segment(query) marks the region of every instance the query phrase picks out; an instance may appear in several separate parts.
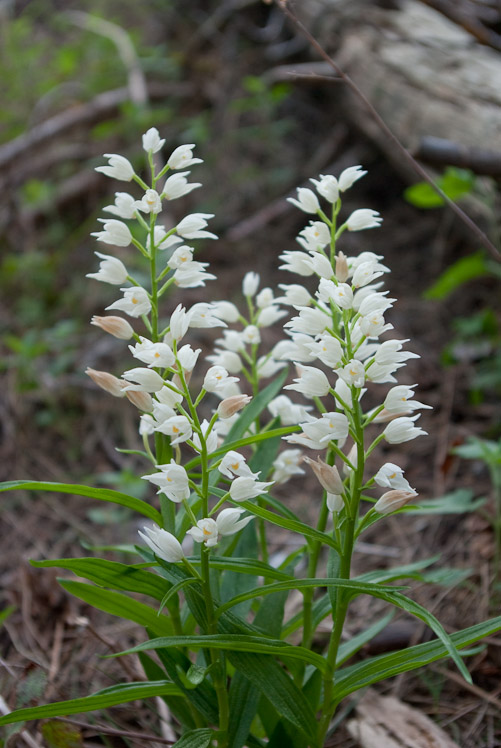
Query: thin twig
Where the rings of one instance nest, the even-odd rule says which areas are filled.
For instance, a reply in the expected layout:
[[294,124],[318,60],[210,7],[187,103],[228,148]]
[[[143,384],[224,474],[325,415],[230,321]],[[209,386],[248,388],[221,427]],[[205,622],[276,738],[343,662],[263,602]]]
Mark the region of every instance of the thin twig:
[[149,735],[144,733],[132,732],[114,729],[99,725],[94,725],[72,719],[60,717],[57,717],[57,720],[77,726],[91,731],[96,734],[105,734],[117,736],[124,738],[148,741],[169,745],[173,745],[176,741],[167,739],[154,735]]
[[442,191],[422,166],[418,163],[393,132],[351,77],[345,73],[335,61],[330,57],[317,40],[291,10],[287,4],[287,0],[276,0],[277,5],[298,30],[304,35],[311,45],[318,53],[332,67],[347,86],[360,100],[381,130],[419,176],[429,184],[462,221],[477,237],[497,261],[501,261],[501,253],[494,245],[486,235],[470,217]]

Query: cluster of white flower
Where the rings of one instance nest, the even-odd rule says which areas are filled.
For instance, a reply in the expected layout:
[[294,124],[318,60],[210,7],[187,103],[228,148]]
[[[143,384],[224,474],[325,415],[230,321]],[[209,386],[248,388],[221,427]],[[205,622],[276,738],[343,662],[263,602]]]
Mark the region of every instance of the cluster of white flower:
[[[217,239],[216,235],[206,230],[207,220],[213,215],[197,213],[186,216],[174,227],[168,229],[157,222],[165,200],[175,200],[202,185],[188,182],[189,170],[170,175],[159,185],[169,170],[179,170],[202,162],[193,156],[193,143],[175,149],[159,173],[155,174],[152,156],[162,150],[164,142],[155,128],[150,128],[142,140],[151,168],[151,186],[145,184],[128,159],[116,154],[107,154],[109,164],[96,170],[114,179],[136,183],[144,190],[140,200],[125,192],[116,193],[115,202],[103,209],[117,217],[102,220],[103,230],[93,234],[99,242],[120,247],[135,246],[151,264],[151,288],[147,289],[139,284],[119,258],[97,252],[100,262],[99,271],[88,276],[99,281],[122,287],[123,297],[108,306],[106,310],[120,310],[130,317],[143,319],[147,335],[139,335],[125,318],[113,316],[93,316],[92,323],[120,340],[135,340],[128,348],[141,365],[125,371],[120,378],[106,372],[88,369],[87,373],[101,387],[116,397],[126,397],[141,411],[140,430],[146,452],[158,471],[142,477],[158,487],[158,492],[176,504],[182,504],[195,525],[188,532],[195,541],[212,548],[220,537],[235,534],[254,517],[239,518],[245,510],[237,508],[223,509],[214,520],[211,516],[226,499],[239,502],[260,496],[272,483],[258,480],[259,474],[251,471],[242,455],[230,450],[218,461],[211,458],[239,411],[252,400],[238,389],[238,378],[234,374],[246,370],[243,359],[258,376],[270,376],[285,365],[269,356],[260,361],[256,355],[260,339],[260,328],[268,326],[287,314],[274,303],[272,289],[263,289],[256,298],[256,310],[252,301],[259,284],[259,275],[248,273],[242,284],[252,318],[247,322],[232,302],[196,303],[188,309],[179,304],[163,329],[159,330],[159,300],[171,285],[183,288],[195,288],[216,277],[206,271],[208,264],[193,260],[194,248],[183,244],[183,239]],[[193,493],[202,496],[203,492],[180,463],[179,446],[183,442],[204,459],[206,472],[218,470],[230,483],[225,497],[209,512],[207,491],[203,497],[206,516],[198,520],[187,501]],[[226,330],[214,355],[208,357],[212,364],[205,373],[201,390],[193,398],[188,385],[201,351],[182,341],[190,328],[224,328],[237,321],[246,322],[242,332]],[[169,532],[153,526],[141,535],[155,553],[166,560],[179,561],[184,557],[179,541]],[[176,456],[166,464],[158,464],[149,444],[149,437],[162,434],[169,451],[177,449]],[[209,422],[198,418],[197,407],[207,393],[215,393],[221,401]],[[140,231],[131,231],[126,221],[135,221]],[[135,236],[142,230],[147,239],[142,244]]]
[[[359,404],[368,383],[396,383],[394,373],[417,355],[402,350],[407,340],[379,340],[382,334],[393,328],[383,317],[395,302],[382,287],[381,277],[390,270],[382,263],[383,256],[364,251],[356,257],[347,257],[341,252],[336,252],[336,242],[345,230],[357,231],[379,226],[382,220],[378,213],[369,209],[356,210],[343,223],[338,224],[342,194],[366,173],[357,166],[345,169],[339,177],[320,175],[319,180],[311,179],[318,195],[312,189],[298,188],[298,198],[288,200],[303,211],[316,216],[297,236],[301,250],[283,252],[281,269],[303,276],[318,276],[318,287],[313,295],[301,284],[279,286],[286,294],[276,301],[292,306],[297,313],[284,327],[290,339],[277,346],[276,358],[292,360],[297,366],[297,378],[284,389],[297,391],[316,402],[320,412],[315,416],[281,396],[270,407],[281,416],[283,423],[299,423],[302,432],[283,437],[290,443],[316,450],[326,449],[343,460],[347,477],[344,484],[335,465],[308,461],[327,492],[327,504],[332,511],[341,511],[348,499],[351,472],[356,469],[357,459],[364,456],[363,431],[370,423],[387,423],[377,442],[383,438],[392,444],[404,442],[426,433],[414,424],[420,415],[413,415],[415,410],[430,407],[413,400],[413,386],[397,385],[391,388],[380,406],[363,415]],[[375,484],[391,489],[377,501],[374,508],[379,513],[395,511],[416,495],[397,466],[387,462],[367,484],[368,489]],[[354,443],[347,456],[341,451],[350,437]],[[330,204],[330,218],[322,208],[319,196]],[[321,398],[331,396],[330,405],[326,407]]]

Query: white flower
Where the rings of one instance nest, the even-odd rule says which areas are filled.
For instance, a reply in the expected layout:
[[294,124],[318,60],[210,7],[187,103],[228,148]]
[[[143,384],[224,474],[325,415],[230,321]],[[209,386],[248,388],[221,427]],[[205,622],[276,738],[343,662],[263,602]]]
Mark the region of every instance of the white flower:
[[155,430],[171,437],[171,445],[175,445],[184,442],[191,438],[192,434],[192,427],[190,421],[184,416],[175,416],[167,419],[156,427]]
[[107,206],[103,208],[104,211],[109,212],[123,219],[132,219],[136,213],[135,198],[131,195],[124,192],[117,192],[115,195],[115,204]]
[[162,390],[161,390],[156,393],[156,397],[159,402],[160,403],[167,406],[171,408],[175,408],[178,404],[182,402],[183,398],[183,394],[180,392],[172,388],[172,386],[164,386]]
[[184,264],[188,264],[193,261],[193,257],[194,249],[186,245],[181,245],[174,250],[167,263],[169,267],[174,270],[181,268]]
[[287,284],[280,284],[279,288],[285,291],[285,296],[276,298],[275,302],[290,305],[297,309],[299,307],[305,307],[311,304],[312,298],[308,290],[302,286],[297,284],[285,285]]
[[135,173],[131,163],[123,156],[116,154],[104,154],[104,158],[108,158],[108,166],[97,167],[95,170],[119,181],[131,181]]
[[386,297],[387,292],[380,293],[376,292],[370,287],[366,287],[354,293],[354,299],[353,308],[357,310],[362,317],[377,313],[384,314],[385,311],[393,306],[395,299]]
[[307,259],[307,263],[311,268],[313,272],[321,277],[326,279],[330,279],[333,277],[334,273],[331,263],[328,258],[324,255],[318,252],[313,254]]
[[330,389],[330,384],[324,372],[317,368],[309,366],[296,365],[299,374],[298,378],[294,380],[294,384],[287,385],[283,388],[294,390],[311,397],[321,397],[327,395]]
[[313,355],[326,365],[334,369],[341,361],[343,354],[343,350],[339,341],[331,335],[326,333],[321,335],[317,341],[313,341],[307,345]]
[[235,508],[227,508],[220,512],[216,519],[216,523],[219,535],[224,536],[232,535],[244,528],[254,517],[250,515],[240,520],[237,518],[246,510]]
[[134,331],[131,325],[125,320],[119,317],[111,316],[102,317],[94,315],[91,320],[91,324],[99,327],[108,333],[119,339],[127,340],[134,336]]
[[[207,453],[210,454],[216,450],[218,446],[218,433],[214,426],[208,434],[209,423],[205,418],[201,424],[200,423],[202,433],[206,444]],[[201,440],[198,434],[194,432],[192,441],[198,453],[202,451],[202,445]]]
[[315,335],[323,333],[331,323],[331,319],[329,315],[321,309],[305,307],[300,310],[299,316],[292,317],[284,326],[284,328],[289,328],[295,332]]
[[394,489],[399,489],[408,491],[412,490],[407,480],[403,476],[403,469],[392,463],[385,463],[379,470],[374,477],[375,482],[382,487]]
[[188,499],[190,495],[189,481],[187,473],[184,467],[176,463],[175,460],[171,460],[169,464],[161,465],[157,465],[161,472],[142,476],[143,479],[149,481],[160,488],[158,493],[165,493],[168,498],[175,503],[180,503],[184,499]]
[[286,263],[279,266],[279,269],[288,271],[305,277],[313,275],[314,271],[311,266],[310,259],[304,252],[298,251],[286,251],[278,257]]
[[193,158],[192,151],[196,144],[186,144],[178,147],[173,151],[167,162],[169,167],[175,170],[191,166],[195,164],[204,162],[201,159]]
[[94,253],[102,259],[98,273],[87,274],[86,277],[93,278],[99,281],[109,283],[115,285],[119,285],[123,283],[127,280],[128,273],[126,267],[120,260],[114,257],[96,252]]
[[315,252],[329,244],[331,239],[330,231],[327,225],[321,221],[310,221],[310,224],[299,233],[297,240],[305,250]]
[[404,490],[391,490],[382,495],[373,508],[377,512],[384,515],[394,512],[401,508],[410,502],[413,498],[417,496],[417,493],[411,489],[410,491]]
[[370,315],[362,317],[358,320],[358,326],[363,335],[369,338],[377,338],[384,332],[394,328],[390,323],[385,323],[385,320],[382,314],[378,312],[375,312]]
[[420,356],[411,352],[406,352],[401,350],[404,343],[409,342],[409,339],[399,340],[391,340],[385,341],[379,346],[375,355],[375,363],[384,366],[403,362],[412,358],[419,358]]
[[333,175],[320,175],[320,181],[313,179],[309,179],[315,186],[318,193],[326,199],[332,204],[336,203],[339,197],[339,186],[338,181]]
[[326,503],[327,507],[330,512],[337,512],[341,511],[344,507],[344,503],[343,499],[341,495],[334,494],[327,492],[326,497]]
[[153,410],[154,428],[163,423],[170,418],[176,416],[175,410],[168,404],[154,400],[153,403]]
[[147,132],[143,134],[142,138],[142,142],[143,148],[146,152],[156,153],[161,150],[165,142],[165,139],[160,139],[158,128],[152,127]]
[[270,287],[265,287],[257,294],[256,299],[256,304],[259,309],[264,309],[274,304],[274,296],[273,291]]
[[264,308],[262,308],[259,313],[257,320],[257,325],[260,327],[267,327],[272,325],[284,317],[288,314],[286,310],[281,310],[277,305],[272,304]]
[[220,392],[224,387],[226,385],[231,382],[237,382],[240,380],[236,377],[229,377],[227,370],[220,366],[213,366],[206,373],[203,383],[203,388],[208,392]]
[[107,244],[124,247],[129,246],[132,240],[132,235],[127,225],[122,222],[115,219],[99,219],[104,225],[104,231],[98,232],[92,232],[91,235],[96,237],[98,241],[103,242]]
[[149,436],[153,435],[154,431],[155,422],[153,418],[150,414],[144,414],[140,417],[139,432],[140,436]]
[[259,286],[260,280],[259,274],[251,271],[244,276],[242,283],[242,292],[244,296],[249,297],[253,297],[256,293]]
[[332,300],[341,309],[351,309],[353,305],[353,292],[350,285],[343,283],[333,284],[333,282],[322,279],[319,284],[317,295],[321,300],[327,301]]
[[150,367],[172,367],[175,362],[175,357],[173,352],[167,344],[163,343],[154,343],[146,338],[140,336],[140,342],[134,346],[130,345],[129,349],[134,357],[145,363]]
[[380,263],[370,261],[361,263],[357,266],[354,273],[353,272],[352,285],[356,288],[362,287],[371,283],[386,272],[381,268],[385,267],[378,264]]
[[218,238],[215,234],[202,230],[208,225],[205,219],[212,218],[214,214],[209,214],[196,213],[185,216],[176,227],[177,233],[184,238],[188,239],[203,238],[209,238],[216,239]]
[[205,518],[198,521],[196,525],[187,531],[187,534],[191,535],[196,542],[200,543],[204,542],[207,547],[214,547],[218,541],[218,530],[216,521],[211,518]]
[[357,209],[349,217],[346,222],[347,227],[349,231],[358,231],[380,226],[383,219],[378,212],[370,209]]
[[231,374],[236,374],[240,372],[242,368],[242,362],[238,354],[232,351],[222,350],[216,348],[213,355],[207,356],[207,360],[217,366],[222,366]]
[[273,352],[274,357],[281,360],[289,360],[302,363],[312,362],[315,358],[308,347],[313,339],[311,336],[301,333],[290,333],[292,341],[285,340],[281,341],[274,347]]
[[201,286],[205,286],[205,281],[215,279],[215,275],[209,273],[204,269],[210,264],[193,261],[183,265],[176,270],[174,274],[174,280],[177,286],[181,288],[192,288]]
[[211,303],[214,313],[217,317],[227,323],[234,323],[239,320],[240,314],[236,305],[231,302],[223,300],[221,301],[216,301]]
[[295,425],[307,418],[307,410],[311,409],[311,405],[306,407],[292,402],[288,396],[284,395],[280,395],[268,403],[268,409],[274,418],[279,417],[282,425]]
[[223,475],[231,479],[236,476],[241,477],[248,477],[255,478],[260,474],[253,473],[247,464],[245,458],[237,452],[230,450],[224,456],[218,468],[219,472]]
[[[156,225],[154,228],[154,234],[153,239],[155,247],[160,250],[164,250],[170,248],[175,244],[182,242],[181,238],[173,234],[169,235],[164,226]],[[150,234],[148,233],[146,244],[147,248],[151,251],[152,247],[151,248]]]
[[343,192],[350,188],[357,180],[364,176],[367,172],[362,170],[362,166],[358,165],[357,166],[349,167],[343,171],[339,177],[338,181],[339,185],[339,189]]
[[136,201],[135,205],[136,209],[146,213],[157,214],[162,211],[162,203],[161,198],[157,191],[153,189],[148,189],[140,201]]
[[126,313],[136,318],[149,313],[151,309],[151,302],[148,294],[146,290],[139,286],[129,288],[122,288],[119,290],[123,291],[124,297],[105,308],[106,310],[117,309]]
[[273,465],[274,469],[271,478],[274,483],[283,483],[289,480],[292,476],[302,474],[305,472],[300,466],[302,459],[302,452],[298,449],[286,449],[280,453],[278,457],[274,460]]
[[216,309],[214,304],[204,302],[200,302],[195,304],[190,308],[189,313],[190,320],[189,325],[190,328],[203,328],[226,327],[226,323],[220,319],[216,313]]
[[384,408],[388,413],[397,414],[402,414],[409,413],[418,409],[430,409],[432,407],[410,399],[414,396],[413,388],[417,385],[407,386],[403,385],[399,385],[389,390],[384,402]]
[[244,343],[249,344],[259,344],[261,341],[260,333],[258,327],[254,325],[247,325],[241,333],[241,338]]
[[389,443],[394,444],[402,443],[413,439],[421,435],[426,435],[427,433],[419,427],[415,427],[414,423],[419,417],[419,415],[411,417],[398,417],[389,423],[384,430],[383,434],[385,438]]
[[190,193],[193,190],[203,185],[200,183],[188,183],[186,176],[190,174],[188,170],[187,172],[181,172],[173,175],[168,178],[165,183],[161,194],[168,200],[173,200]]
[[160,558],[169,563],[176,563],[182,560],[184,555],[181,545],[174,535],[160,528],[156,524],[151,527],[143,527],[144,532],[138,531],[141,537],[155,554]]
[[307,188],[297,188],[297,193],[298,199],[291,198],[287,198],[287,201],[291,203],[306,213],[316,214],[320,209],[320,205],[318,199],[313,191]]
[[349,424],[347,418],[344,414],[335,412],[323,413],[321,418],[302,423],[300,425],[305,435],[310,439],[324,447],[330,440],[343,440],[348,436],[349,428]]
[[172,339],[178,341],[182,339],[188,330],[190,319],[189,315],[181,304],[179,304],[172,313],[170,320],[170,328],[169,328]]
[[363,363],[355,359],[353,359],[341,369],[337,371],[338,376],[347,384],[359,388],[364,387],[366,371]]
[[124,387],[124,391],[132,391],[155,392],[161,390],[164,385],[164,380],[158,373],[151,369],[141,367],[137,367],[125,372],[122,376],[127,382],[135,382],[138,384],[130,384]]
[[180,365],[184,372],[191,372],[194,368],[202,349],[193,350],[191,346],[188,344],[181,347],[178,352],[177,357]]
[[223,338],[216,339],[215,343],[220,345],[227,350],[234,352],[238,352],[245,348],[245,342],[243,339],[242,333],[235,330],[223,330]]
[[256,361],[257,367],[258,378],[267,378],[275,375],[279,371],[283,369],[286,365],[285,362],[277,361],[267,354],[267,355],[262,356]]
[[231,497],[234,501],[244,501],[258,496],[265,492],[267,488],[273,484],[273,482],[263,482],[257,481],[253,476],[241,476],[232,481],[229,492]]

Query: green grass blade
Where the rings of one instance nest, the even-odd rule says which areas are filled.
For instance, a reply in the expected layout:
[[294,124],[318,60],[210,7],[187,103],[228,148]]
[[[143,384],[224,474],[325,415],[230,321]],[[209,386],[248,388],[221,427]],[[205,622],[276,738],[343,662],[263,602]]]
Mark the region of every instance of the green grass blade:
[[170,695],[177,696],[182,695],[180,690],[173,683],[166,681],[155,681],[153,682],[135,682],[109,687],[89,696],[36,707],[18,709],[0,718],[0,725],[6,725],[16,722],[74,714],[98,710],[140,699]]
[[163,525],[161,514],[153,507],[141,500],[123,493],[109,489],[103,488],[94,488],[81,485],[52,482],[29,481],[20,480],[0,483],[0,492],[12,490],[27,490],[46,491],[56,493],[64,493],[93,498],[99,500],[113,503],[124,506],[149,518],[161,526]]
[[208,728],[197,728],[199,729],[192,730],[184,734],[171,748],[208,748],[215,735],[214,731]]

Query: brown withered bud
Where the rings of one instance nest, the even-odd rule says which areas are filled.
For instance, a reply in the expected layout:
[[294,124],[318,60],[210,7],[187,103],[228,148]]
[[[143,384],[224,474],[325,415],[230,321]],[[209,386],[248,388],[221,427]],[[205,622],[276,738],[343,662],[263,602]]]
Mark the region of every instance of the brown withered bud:
[[303,457],[304,461],[311,467],[321,485],[328,493],[336,495],[342,494],[344,489],[343,482],[336,467],[327,464],[318,457],[316,462],[308,457]]
[[93,316],[91,320],[91,324],[97,326],[118,339],[127,340],[133,337],[134,331],[131,325],[126,320],[116,316],[107,316],[103,317],[97,316]]
[[221,401],[217,409],[219,417],[223,419],[229,418],[242,409],[253,399],[249,396],[244,394],[240,394],[228,397]]
[[153,400],[150,394],[146,392],[138,391],[132,391],[128,390],[126,393],[128,400],[136,407],[140,410],[144,412],[150,413],[153,409]]
[[125,394],[122,388],[123,388],[124,382],[113,375],[107,372],[91,369],[93,368],[88,367],[85,372],[99,387],[116,397],[123,397]]
[[374,506],[374,510],[380,514],[386,515],[398,510],[410,502],[418,494],[414,491],[407,491],[398,489],[385,492],[379,499]]
[[335,274],[338,281],[344,283],[347,279],[349,275],[349,269],[346,255],[341,251],[336,255],[335,266]]

